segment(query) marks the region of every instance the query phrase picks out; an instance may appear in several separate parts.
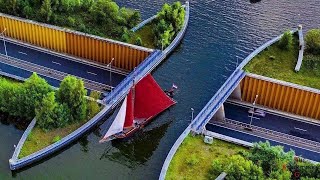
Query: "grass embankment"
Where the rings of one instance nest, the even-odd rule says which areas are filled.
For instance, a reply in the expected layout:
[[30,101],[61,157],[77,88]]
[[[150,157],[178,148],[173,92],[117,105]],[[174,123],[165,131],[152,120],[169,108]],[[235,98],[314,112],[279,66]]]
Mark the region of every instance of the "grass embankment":
[[52,144],[71,133],[83,125],[86,122],[76,122],[76,123],[66,126],[68,127],[60,128],[46,132],[41,129],[37,127],[34,127],[34,128],[29,135],[23,146],[19,155],[19,159],[27,156],[44,148]]
[[297,84],[314,88],[320,89],[320,68],[311,69],[306,67],[305,61],[308,56],[305,56],[301,69],[298,73],[294,71],[298,58],[299,50],[298,37],[294,34],[293,44],[289,50],[284,50],[280,49],[277,43],[269,47],[254,58],[244,67],[245,71],[256,74],[272,78],[289,82]]
[[196,176],[198,180],[199,179],[207,179],[208,172],[211,167],[213,160],[218,159],[222,161],[237,153],[242,150],[247,150],[246,148],[229,143],[222,141],[218,140],[214,140],[214,143],[211,145],[203,143],[203,137],[201,136],[192,137],[191,135],[188,135],[179,148],[172,160],[169,167],[167,174],[166,179],[170,180],[187,179],[195,179]]
[[[18,157],[21,158],[25,157],[46,147],[56,142],[57,142],[71,133],[79,128],[97,114],[96,112],[96,114],[90,117],[86,120],[85,121],[75,122],[66,126],[66,127],[54,129],[49,131],[45,131],[40,128],[36,126],[34,127],[29,135],[22,148],[20,152]],[[100,107],[101,111],[102,107]]]
[[133,37],[132,36],[129,43],[134,44],[135,44],[135,41],[136,37],[140,37],[142,41],[142,46],[145,47],[149,48],[154,49],[156,48],[155,41],[155,37],[154,30],[153,30],[155,25],[153,23],[149,23],[140,29],[135,33]]

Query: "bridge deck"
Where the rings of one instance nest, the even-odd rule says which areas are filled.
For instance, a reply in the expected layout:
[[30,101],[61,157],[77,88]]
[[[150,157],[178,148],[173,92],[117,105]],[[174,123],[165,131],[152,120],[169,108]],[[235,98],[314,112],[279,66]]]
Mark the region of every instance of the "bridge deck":
[[192,130],[196,132],[201,133],[201,132],[203,128],[210,120],[221,106],[231,94],[235,88],[239,85],[240,81],[245,77],[245,73],[244,71],[240,69],[236,69],[233,73],[222,86],[218,91],[210,100],[207,104],[202,110],[196,117],[193,121],[192,124]]
[[106,67],[97,66],[91,65],[93,64],[73,60],[66,57],[59,56],[38,50],[38,49],[25,46],[23,43],[12,42],[7,40],[5,41],[7,53],[10,58],[11,62],[4,61],[5,57],[5,51],[4,44],[3,40],[0,40],[0,46],[1,62],[10,65],[21,68],[28,71],[36,72],[43,75],[60,81],[67,75],[71,75],[75,76],[84,80],[87,88],[93,90],[103,91],[110,90],[111,86],[114,87],[118,84],[125,78],[126,74],[125,72],[122,72],[116,69],[111,69],[111,74],[112,80],[110,84],[110,69]]

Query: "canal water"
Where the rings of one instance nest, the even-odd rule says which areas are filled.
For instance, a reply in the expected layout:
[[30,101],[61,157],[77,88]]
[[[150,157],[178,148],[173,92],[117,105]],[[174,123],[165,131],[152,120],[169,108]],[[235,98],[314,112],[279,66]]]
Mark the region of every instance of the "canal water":
[[[98,127],[69,147],[42,162],[17,172],[11,172],[8,167],[8,160],[13,151],[13,147],[18,141],[23,132],[11,124],[1,121],[0,126],[0,179],[9,179],[13,178],[20,179],[157,179],[159,175],[163,162],[170,148],[178,137],[191,121],[191,107],[195,109],[196,115],[224,82],[236,67],[237,61],[241,62],[248,54],[268,40],[288,29],[295,28],[300,23],[304,25],[304,30],[320,26],[320,5],[319,0],[262,0],[258,2],[251,0],[191,0],[191,14],[189,28],[183,41],[171,56],[155,70],[153,74],[155,78],[163,88],[169,88],[174,82],[179,88],[175,98],[179,103],[158,117],[148,126],[143,131],[139,132],[126,142],[115,142],[103,144],[98,143],[101,134]],[[117,0],[120,6],[132,7],[141,11],[144,19],[156,13],[164,2],[173,2],[170,0],[162,1],[154,0]]]

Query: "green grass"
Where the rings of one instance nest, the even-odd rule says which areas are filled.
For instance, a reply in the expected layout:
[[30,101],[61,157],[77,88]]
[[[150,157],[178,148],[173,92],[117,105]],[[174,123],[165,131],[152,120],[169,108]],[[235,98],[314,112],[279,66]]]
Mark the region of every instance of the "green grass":
[[156,48],[155,41],[155,36],[153,32],[154,24],[150,23],[149,23],[136,32],[134,36],[130,39],[129,43],[134,44],[135,42],[136,37],[140,37],[142,41],[142,46],[149,48],[154,49]]
[[66,136],[74,131],[84,124],[86,122],[82,121],[84,122],[77,122],[73,124],[69,125],[64,128],[60,128],[46,132],[41,129],[37,127],[34,127],[34,128],[29,135],[23,146],[19,155],[19,159],[20,158],[27,156],[44,148],[52,144],[56,141],[58,141],[58,137],[62,138]]
[[294,36],[294,40],[291,49],[287,50],[281,50],[277,45],[277,43],[269,47],[254,58],[244,67],[245,71],[256,74],[272,78],[289,82],[318,89],[320,89],[320,68],[316,68],[312,69],[308,68],[304,62],[306,58],[305,57],[300,71],[295,73],[294,69],[296,65],[299,51],[298,38],[297,36]]
[[188,135],[179,148],[172,160],[168,169],[166,179],[169,180],[207,179],[208,172],[214,159],[219,159],[223,161],[226,159],[242,150],[249,150],[245,148],[237,145],[236,145],[215,139],[213,145],[204,144],[202,136],[197,136],[193,137],[190,135]]

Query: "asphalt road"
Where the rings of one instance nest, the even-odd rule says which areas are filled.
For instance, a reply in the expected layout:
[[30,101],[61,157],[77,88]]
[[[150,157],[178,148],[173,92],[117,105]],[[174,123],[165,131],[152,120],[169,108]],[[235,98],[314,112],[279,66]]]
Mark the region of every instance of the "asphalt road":
[[[13,75],[18,76],[24,78],[29,78],[32,74],[32,72],[28,71],[18,68],[2,63],[0,63],[0,71]],[[60,81],[55,79],[40,75],[39,76],[45,79],[50,85],[55,87],[59,87],[60,83]]]
[[[253,125],[276,131],[280,132],[310,140],[320,142],[320,126],[318,125],[313,124],[291,119],[289,118],[278,116],[267,112],[266,116],[264,117],[258,117],[259,119],[254,118],[252,123]],[[248,113],[248,108],[234,105],[233,104],[225,103],[225,108],[226,118],[242,122],[249,124],[250,123],[250,119],[249,114],[250,116],[252,115]]]
[[[11,43],[6,41],[6,45],[7,51],[9,56],[43,66],[69,74],[97,82],[105,84],[110,85],[110,71],[100,68],[74,61],[64,58],[52,55],[42,52],[25,47]],[[111,72],[111,86],[115,87],[117,85],[125,78],[125,76],[117,73]],[[5,55],[4,45],[3,40],[0,40],[0,53]]]
[[231,137],[239,139],[245,141],[253,143],[256,142],[263,142],[268,141],[273,145],[278,145],[283,146],[285,151],[289,151],[290,149],[294,150],[297,156],[301,156],[301,157],[315,161],[320,161],[320,154],[316,152],[311,151],[297,147],[292,146],[285,144],[262,138],[248,134],[233,130],[225,128],[220,126],[209,124],[207,124],[206,127],[207,130],[221,134]]

